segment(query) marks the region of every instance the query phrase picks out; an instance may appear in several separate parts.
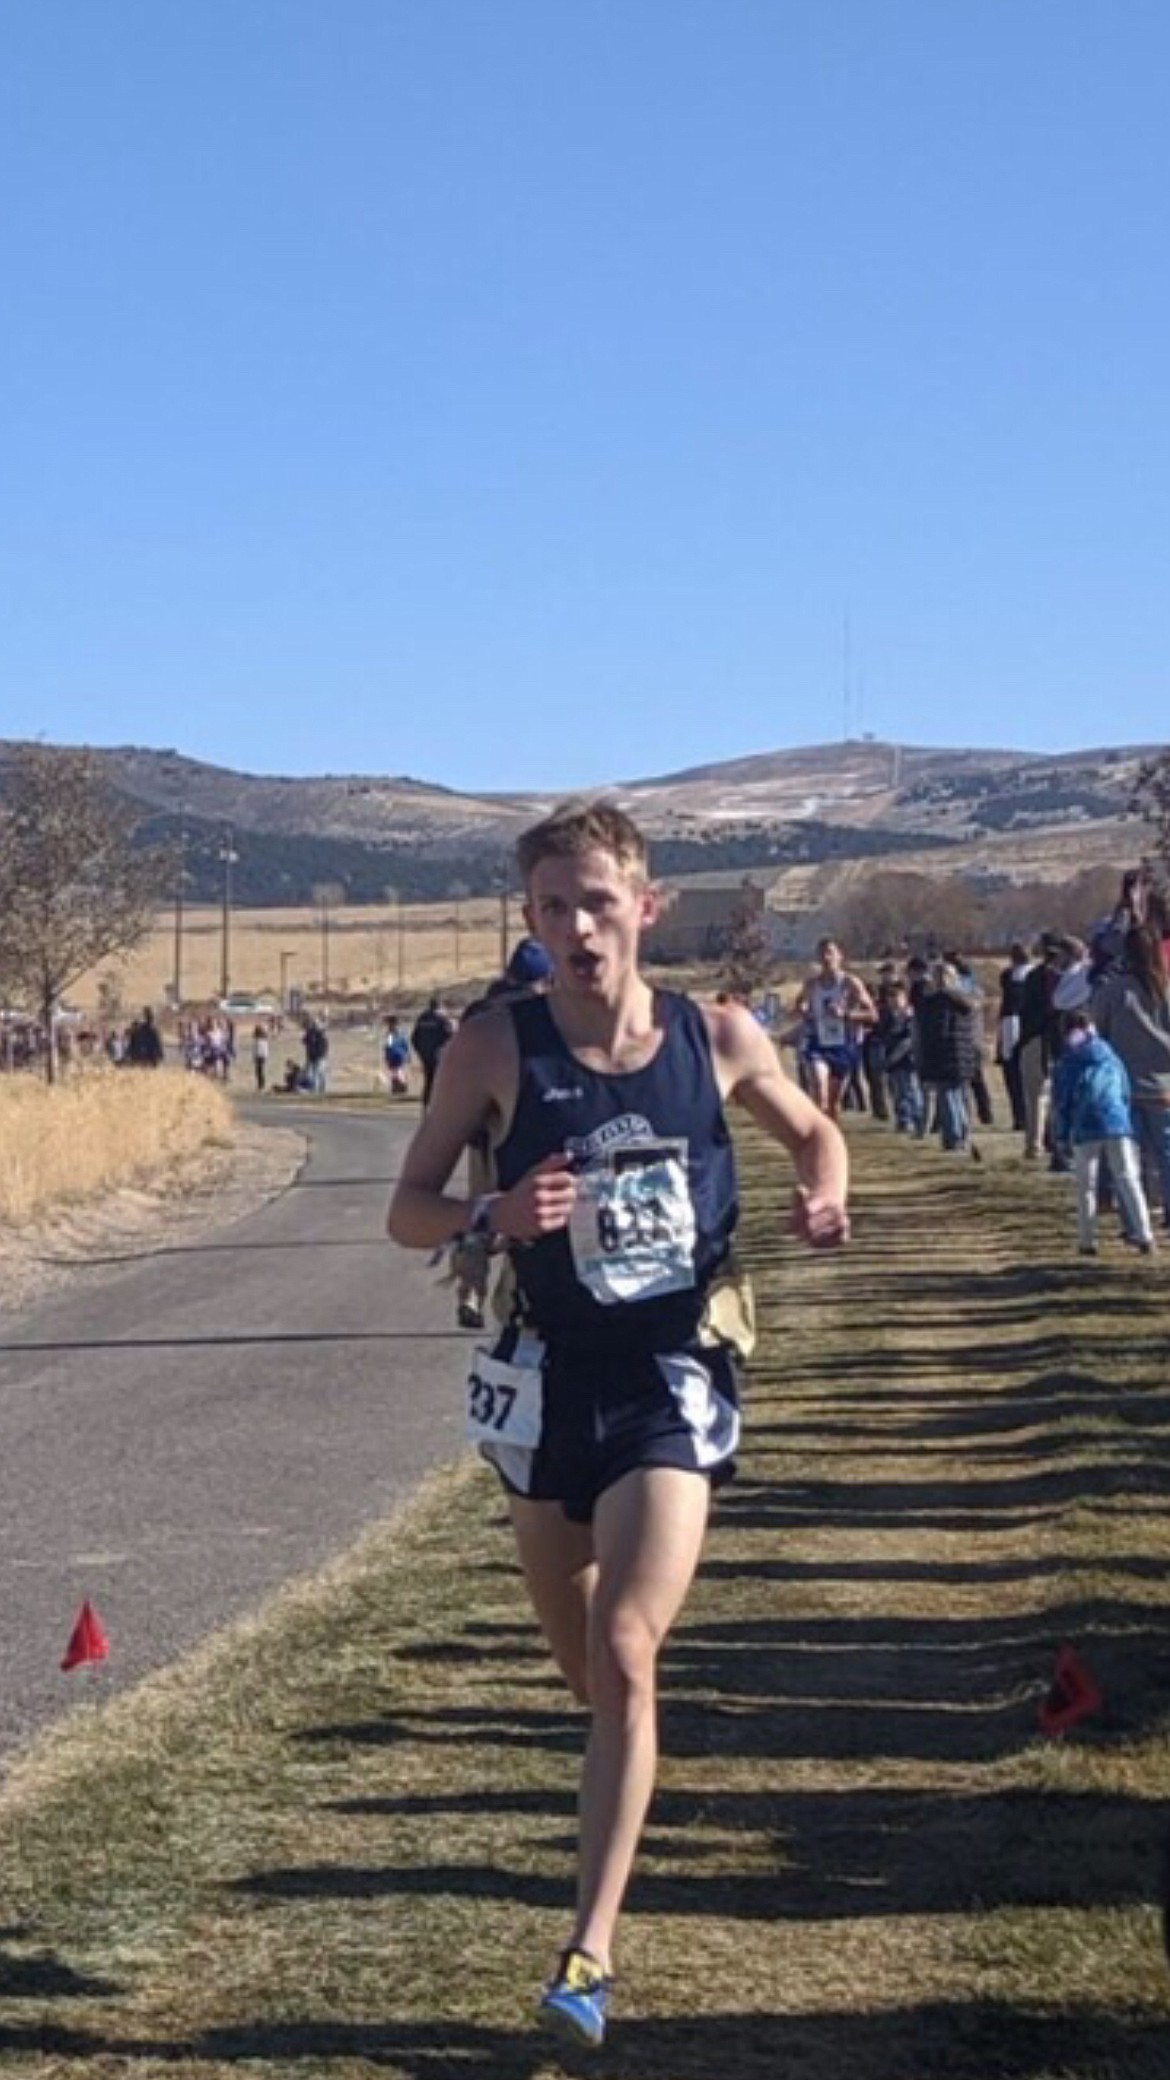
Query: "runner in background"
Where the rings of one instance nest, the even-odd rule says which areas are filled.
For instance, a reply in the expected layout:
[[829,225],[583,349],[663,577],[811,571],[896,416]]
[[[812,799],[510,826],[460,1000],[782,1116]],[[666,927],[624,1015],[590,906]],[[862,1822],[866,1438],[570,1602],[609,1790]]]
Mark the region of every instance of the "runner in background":
[[868,989],[860,978],[846,969],[841,949],[835,940],[826,936],[818,943],[819,970],[805,981],[794,1007],[797,1015],[807,1020],[807,1035],[802,1045],[813,1098],[819,1109],[834,1121],[839,1117],[843,1090],[860,1067],[862,1033],[876,1023],[877,1013]]

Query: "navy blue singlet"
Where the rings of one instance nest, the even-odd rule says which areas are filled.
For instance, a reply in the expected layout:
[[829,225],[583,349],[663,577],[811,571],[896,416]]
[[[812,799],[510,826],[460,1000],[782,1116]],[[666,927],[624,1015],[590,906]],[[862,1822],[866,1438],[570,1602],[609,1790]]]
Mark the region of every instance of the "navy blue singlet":
[[680,1350],[692,1341],[702,1318],[707,1289],[727,1260],[738,1213],[734,1156],[715,1075],[705,1018],[694,1001],[673,992],[656,992],[656,1006],[664,1033],[656,1055],[642,1069],[616,1075],[584,1067],[564,1041],[544,995],[510,1006],[520,1057],[516,1108],[508,1133],[494,1154],[499,1187],[507,1189],[550,1153],[568,1151],[582,1168],[635,1157],[639,1143],[681,1144],[693,1223],[693,1242],[687,1241],[688,1283],[684,1288],[603,1304],[582,1281],[569,1237],[561,1231],[513,1252],[522,1317],[554,1348],[569,1342],[601,1349]]

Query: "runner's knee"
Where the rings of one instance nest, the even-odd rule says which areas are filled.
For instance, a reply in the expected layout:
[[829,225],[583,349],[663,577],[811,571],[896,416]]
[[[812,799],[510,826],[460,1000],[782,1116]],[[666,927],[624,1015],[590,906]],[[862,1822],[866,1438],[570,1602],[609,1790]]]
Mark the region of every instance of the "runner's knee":
[[620,1608],[595,1618],[590,1641],[589,1670],[590,1700],[597,1711],[626,1713],[653,1699],[661,1632],[638,1610]]

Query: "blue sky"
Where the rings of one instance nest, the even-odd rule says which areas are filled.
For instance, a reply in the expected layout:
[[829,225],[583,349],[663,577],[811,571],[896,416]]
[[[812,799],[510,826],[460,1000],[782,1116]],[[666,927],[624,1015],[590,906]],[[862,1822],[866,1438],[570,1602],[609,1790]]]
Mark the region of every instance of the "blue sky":
[[580,786],[864,730],[910,742],[1069,748],[1170,736],[1170,271],[1168,267],[1170,10],[1161,0],[295,0],[47,0],[6,11],[0,38],[0,735],[163,745],[248,770],[405,772],[461,787]]

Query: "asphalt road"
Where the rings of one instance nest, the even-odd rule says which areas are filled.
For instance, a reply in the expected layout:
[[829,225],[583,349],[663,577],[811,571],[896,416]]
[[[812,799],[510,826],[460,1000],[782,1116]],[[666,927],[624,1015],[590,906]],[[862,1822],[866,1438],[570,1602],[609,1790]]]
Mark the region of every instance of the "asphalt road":
[[[469,1340],[452,1329],[453,1303],[419,1255],[395,1250],[383,1235],[388,1188],[413,1121],[280,1107],[278,1120],[310,1135],[309,1161],[289,1190],[254,1216],[156,1254],[88,1289],[0,1325],[0,1754],[9,1753],[75,1702],[123,1690],[231,1619],[252,1610],[282,1581],[314,1570],[403,1500],[423,1474],[461,1450],[459,1395]],[[74,1617],[84,1597],[91,1598],[111,1637],[111,1657],[94,1684],[84,1670],[66,1677],[58,1667]]]

